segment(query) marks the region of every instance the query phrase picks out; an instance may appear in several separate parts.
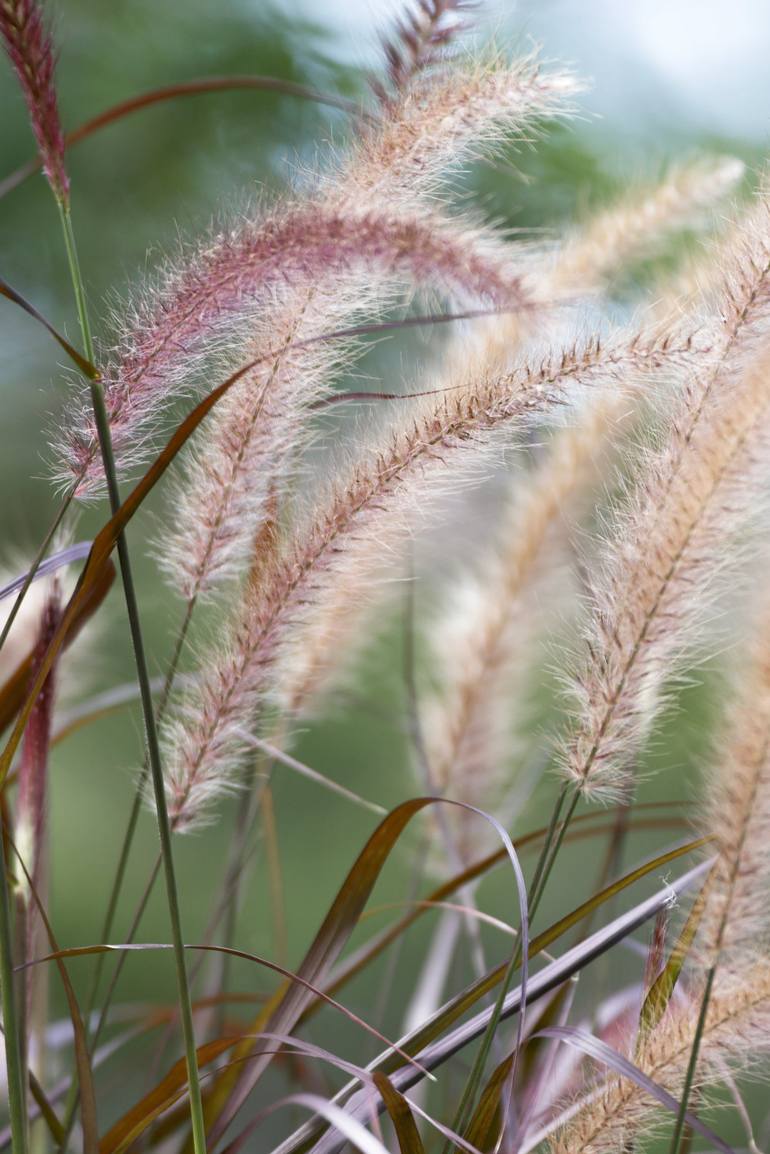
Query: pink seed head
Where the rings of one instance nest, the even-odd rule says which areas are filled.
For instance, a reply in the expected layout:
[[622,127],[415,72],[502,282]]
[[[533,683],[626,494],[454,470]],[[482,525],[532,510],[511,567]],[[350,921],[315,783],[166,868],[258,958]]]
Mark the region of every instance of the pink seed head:
[[63,132],[59,116],[54,78],[55,58],[51,39],[46,30],[40,8],[33,0],[0,0],[0,30],[8,57],[17,75],[28,110],[46,176],[58,200],[66,204],[69,198],[69,181],[64,162],[65,145]]

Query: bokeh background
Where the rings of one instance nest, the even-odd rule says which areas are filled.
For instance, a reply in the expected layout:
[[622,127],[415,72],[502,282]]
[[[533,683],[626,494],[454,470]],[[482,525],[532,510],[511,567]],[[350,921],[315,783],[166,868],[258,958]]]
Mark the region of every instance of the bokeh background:
[[[549,236],[639,179],[655,179],[669,161],[704,150],[740,155],[755,174],[766,153],[770,104],[770,6],[760,0],[636,0],[632,5],[603,0],[535,0],[478,8],[478,38],[493,35],[511,51],[540,42],[546,55],[593,79],[576,122],[546,131],[536,148],[513,143],[500,160],[469,172],[458,191],[500,225]],[[108,342],[110,312],[181,237],[195,237],[215,219],[284,189],[331,144],[341,147],[349,127],[344,114],[294,98],[257,91],[191,97],[141,112],[77,146],[70,156],[75,224],[96,330]],[[118,100],[150,88],[211,74],[262,72],[356,99],[366,93],[368,71],[380,65],[379,38],[401,6],[388,0],[284,0],[188,0],[61,0],[53,6],[60,53],[59,88],[64,125],[71,127]],[[52,918],[62,944],[95,942],[141,755],[141,725],[137,709],[129,708],[76,734],[55,751],[52,789]],[[44,534],[56,506],[47,466],[49,431],[64,417],[68,375],[54,346],[38,326],[4,302],[0,308],[0,565],[17,572]],[[369,656],[348,705],[303,735],[297,754],[314,767],[387,807],[415,791],[402,722],[401,641],[397,622]],[[274,787],[290,961],[296,962],[375,819],[281,768]],[[76,324],[54,205],[39,175],[0,199],[0,273],[77,343]],[[702,757],[713,688],[706,668],[699,684],[685,693],[649,757],[668,771],[665,785],[650,785],[643,796],[683,796],[685,779]],[[130,528],[144,621],[155,670],[162,669],[181,610],[157,574],[147,543],[166,511],[161,494]],[[177,843],[189,940],[200,936],[222,871],[236,803],[208,831]],[[114,589],[97,634],[80,661],[81,696],[131,680],[132,662],[120,594]],[[256,874],[245,896],[238,932],[239,946],[270,955],[276,950],[263,847],[255,830]],[[33,142],[10,70],[0,67],[0,179],[30,157]],[[172,998],[172,967],[135,956],[126,968],[120,998]],[[130,876],[130,895],[137,897],[157,850],[153,820],[145,815]],[[402,373],[414,349],[398,342],[366,363],[373,380]],[[407,840],[388,871],[381,899],[402,896],[412,868],[413,841]],[[552,896],[552,912],[565,907],[592,875],[586,854],[577,851],[571,884]],[[513,919],[514,902],[508,877],[486,882],[484,905]],[[410,937],[394,980],[405,992],[425,938]],[[163,901],[153,902],[139,937],[151,941],[167,940]],[[76,535],[88,538],[106,517],[103,506],[83,513]],[[244,966],[240,988],[266,989],[265,976]],[[348,998],[358,1009],[371,1001],[372,988],[363,982]],[[527,820],[537,825],[545,806],[536,798]],[[628,286],[615,286],[619,309]]]

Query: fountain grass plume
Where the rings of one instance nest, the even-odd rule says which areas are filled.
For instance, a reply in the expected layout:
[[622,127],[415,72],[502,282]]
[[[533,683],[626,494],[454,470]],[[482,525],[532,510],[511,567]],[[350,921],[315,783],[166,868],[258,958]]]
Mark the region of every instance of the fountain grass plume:
[[33,0],[0,0],[0,31],[8,57],[16,73],[28,112],[45,173],[58,202],[66,208],[69,201],[69,180],[65,164],[64,134],[60,120],[54,74],[56,61],[52,40],[46,29],[41,7]]
[[[725,974],[714,989],[703,1031],[699,1083],[701,1089],[722,1082],[725,1065],[739,1072],[751,1071],[767,1054],[770,1043],[770,965],[763,959],[737,977]],[[636,1148],[645,1149],[659,1134],[671,1115],[662,1112],[660,1105],[634,1082],[610,1075],[599,1097],[580,1110],[566,1127],[549,1140],[550,1154],[612,1154],[632,1143]],[[697,1002],[697,997],[670,1010],[636,1053],[635,1062],[642,1072],[675,1097],[681,1095],[694,1038]]]
[[451,479],[477,472],[505,432],[569,399],[570,389],[591,381],[607,382],[690,354],[691,342],[678,343],[668,338],[647,342],[638,334],[615,343],[592,340],[500,377],[476,379],[474,375],[417,405],[416,413],[401,419],[378,446],[366,453],[338,478],[325,502],[315,504],[289,544],[247,588],[241,605],[237,607],[224,641],[203,658],[199,684],[183,700],[178,712],[166,725],[167,781],[170,811],[179,829],[205,821],[212,800],[235,786],[243,748],[242,729],[251,723],[281,650],[314,603],[320,603],[334,585],[347,580],[346,573],[355,570],[358,551],[375,538],[384,552],[396,547],[409,527],[409,511],[425,510]]

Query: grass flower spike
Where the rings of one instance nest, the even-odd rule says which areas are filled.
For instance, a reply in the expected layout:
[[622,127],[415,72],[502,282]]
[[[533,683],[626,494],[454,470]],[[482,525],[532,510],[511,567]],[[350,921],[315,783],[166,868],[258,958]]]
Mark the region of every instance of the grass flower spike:
[[0,4],[0,31],[8,57],[17,75],[27,108],[46,176],[58,200],[66,206],[69,198],[69,181],[66,170],[64,136],[59,116],[56,91],[54,82],[55,56],[50,36],[46,30],[41,7],[33,0],[3,0]]
[[[762,1095],[743,1094],[747,1076],[770,1085],[770,598],[765,594],[770,500],[770,187],[745,139],[724,137],[725,155],[705,156],[702,137],[676,128],[677,154],[638,157],[653,182],[625,178],[637,133],[610,159],[584,82],[537,50],[506,43],[507,20],[485,45],[482,0],[402,0],[375,76],[323,42],[319,24],[237,4],[224,20],[215,6],[67,5],[65,39],[95,65],[66,95],[75,128],[61,132],[45,0],[0,0],[10,91],[21,87],[39,150],[0,182],[8,206],[0,300],[14,328],[6,348],[4,558],[30,553],[0,585],[0,1152],[173,1150],[181,1154],[503,1151],[512,1154],[645,1154],[662,1137],[670,1154],[699,1149],[760,1151],[769,1131]],[[121,293],[113,275],[154,237],[162,251],[179,214],[205,223]],[[53,424],[58,495],[36,473],[42,392]],[[39,188],[63,229],[60,253],[26,179],[43,168],[53,191]],[[83,141],[82,199],[73,218],[66,162]],[[44,391],[63,351],[83,378]],[[7,115],[0,125],[11,155],[30,134]],[[29,364],[19,341],[37,331],[41,344]],[[655,795],[635,790],[655,764]]]

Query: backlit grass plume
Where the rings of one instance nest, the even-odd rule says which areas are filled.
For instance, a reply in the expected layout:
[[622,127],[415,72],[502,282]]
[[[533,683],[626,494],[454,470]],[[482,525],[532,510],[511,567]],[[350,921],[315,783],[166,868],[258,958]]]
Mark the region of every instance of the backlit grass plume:
[[[746,355],[762,340],[767,319],[767,266],[756,262],[747,265],[743,248],[735,244],[723,291],[724,313],[712,326],[714,347],[694,371],[668,416],[661,448],[650,450],[627,507],[600,560],[600,575],[592,579],[593,601],[584,662],[575,675],[574,688],[579,704],[576,729],[565,750],[565,773],[584,794],[606,798],[626,796],[631,786],[631,766],[659,710],[665,683],[675,671],[715,585],[715,577],[729,560],[723,543],[764,506],[768,483],[767,407],[770,399],[765,359],[754,365]],[[762,200],[756,211],[766,222],[767,208]]]
[[543,67],[535,54],[508,61],[501,53],[486,52],[458,60],[453,68],[440,69],[426,78],[415,78],[388,107],[387,114],[373,125],[365,125],[354,142],[351,156],[340,160],[343,194],[370,197],[384,195],[413,203],[415,197],[434,192],[446,178],[472,160],[490,155],[508,139],[535,133],[541,122],[573,114],[577,95],[585,88],[569,71]]
[[51,39],[46,29],[41,6],[33,0],[3,0],[0,4],[0,31],[8,57],[17,75],[27,108],[46,176],[57,198],[64,205],[69,200],[69,181],[65,165],[64,136],[59,116],[57,95],[54,81],[55,55]]
[[376,538],[384,550],[400,542],[405,529],[404,511],[424,507],[431,492],[441,492],[448,478],[477,468],[490,446],[499,445],[501,434],[569,398],[569,388],[592,381],[602,382],[688,355],[689,341],[680,346],[670,340],[645,342],[637,335],[613,344],[594,341],[501,377],[475,380],[472,375],[419,405],[416,415],[396,426],[392,434],[339,478],[321,507],[312,510],[285,550],[248,588],[223,645],[204,661],[200,686],[189,696],[167,733],[169,806],[179,826],[193,824],[206,815],[207,802],[232,786],[243,744],[241,729],[251,723],[278,653],[307,609],[338,581],[348,566],[355,567],[358,548],[367,548],[367,539]]
[[[435,787],[440,793],[498,813],[503,813],[512,784],[512,756],[526,729],[526,714],[532,703],[527,688],[534,660],[534,644],[547,614],[549,579],[556,558],[563,560],[572,518],[577,517],[592,485],[598,481],[612,438],[619,438],[622,419],[633,405],[632,373],[588,401],[547,443],[529,476],[518,478],[497,535],[496,544],[474,575],[465,577],[451,592],[451,607],[436,617],[429,639],[441,688],[424,707],[425,750]],[[473,845],[480,836],[468,811],[457,811],[448,818],[462,828],[473,823]],[[469,860],[469,845],[462,857]]]
[[[220,234],[179,268],[169,268],[161,284],[142,301],[128,321],[121,344],[104,371],[106,403],[116,458],[123,469],[143,461],[148,451],[148,433],[174,397],[189,390],[192,377],[213,350],[222,349],[224,340],[259,316],[260,308],[286,287],[335,281],[351,268],[366,269],[372,277],[400,276],[418,283],[441,285],[462,295],[504,307],[522,306],[527,301],[521,278],[512,266],[510,256],[488,234],[472,228],[463,229],[430,211],[405,215],[382,210],[326,210],[320,206],[294,205]],[[99,490],[101,479],[96,431],[86,407],[66,428],[63,458],[80,496]],[[271,354],[280,352],[280,339]]]
[[755,957],[766,951],[770,919],[761,895],[766,894],[770,880],[770,856],[767,849],[770,814],[770,624],[765,601],[752,616],[749,643],[741,647],[741,668],[734,676],[734,697],[709,773],[701,825],[713,839],[717,853],[700,928],[700,945],[710,964],[718,963],[734,970],[745,963],[746,956]]
[[[418,0],[413,7],[408,7],[397,23],[392,37],[383,43],[387,64],[387,75],[391,88],[396,92],[402,91],[418,74],[431,65],[448,46],[461,28],[463,14],[473,7],[472,0]],[[388,93],[382,82],[376,81],[374,87],[383,102],[388,101]]]
[[[403,281],[363,259],[352,267],[336,269],[333,284],[326,286],[319,276],[287,274],[287,285],[263,302],[238,350],[244,364],[262,355],[266,362],[250,373],[211,419],[212,428],[199,450],[193,451],[175,500],[186,510],[171,541],[164,539],[162,563],[188,602],[242,568],[262,519],[260,493],[284,488],[306,436],[309,408],[330,384],[333,371],[351,359],[355,346],[341,341],[302,348],[302,341],[355,324],[356,320],[377,315]],[[458,73],[435,75],[418,91],[406,86],[385,120],[365,125],[355,138],[351,158],[345,158],[320,182],[320,198],[328,211],[355,216],[368,203],[377,214],[384,204],[402,203],[405,210],[420,212],[436,198],[436,182],[468,153],[490,152],[506,133],[521,130],[535,119],[564,113],[577,86],[568,74],[542,71],[531,58],[506,64],[499,59],[465,65],[460,85]],[[460,284],[450,284],[437,266],[433,273],[412,275],[411,284],[450,290],[456,297]],[[487,293],[464,292],[467,298],[505,305],[504,293],[491,302]],[[515,250],[509,249],[512,262],[518,258]]]
[[[766,958],[736,978],[726,975],[715,988],[703,1032],[700,1084],[704,1088],[722,1082],[724,1066],[729,1066],[738,1071],[750,1069],[764,1060],[770,1040],[770,967]],[[552,1154],[612,1154],[630,1144],[644,1150],[664,1125],[671,1126],[672,1115],[664,1111],[651,1095],[631,1080],[610,1075],[605,1088],[597,1100],[585,1107],[549,1144]],[[669,1011],[634,1058],[640,1070],[675,1098],[681,1093],[693,1040],[696,1014],[691,1003]]]

